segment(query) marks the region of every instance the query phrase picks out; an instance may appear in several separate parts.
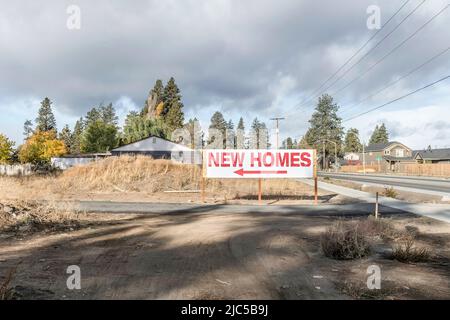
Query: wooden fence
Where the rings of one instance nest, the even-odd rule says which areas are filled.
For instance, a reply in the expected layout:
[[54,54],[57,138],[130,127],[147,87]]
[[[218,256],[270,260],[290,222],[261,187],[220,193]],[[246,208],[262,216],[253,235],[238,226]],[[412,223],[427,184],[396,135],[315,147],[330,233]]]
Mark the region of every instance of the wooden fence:
[[450,163],[423,164],[401,164],[401,162],[398,166],[398,172],[406,175],[427,176],[450,177]]
[[[375,173],[380,172],[385,173],[392,173],[405,175],[418,176],[427,176],[446,177],[450,177],[450,163],[430,164],[406,164],[398,163],[395,167],[395,171],[386,170],[382,165],[380,168],[376,165],[366,165],[366,173]],[[357,165],[355,166],[342,166],[339,172],[352,173],[363,173],[363,165]]]

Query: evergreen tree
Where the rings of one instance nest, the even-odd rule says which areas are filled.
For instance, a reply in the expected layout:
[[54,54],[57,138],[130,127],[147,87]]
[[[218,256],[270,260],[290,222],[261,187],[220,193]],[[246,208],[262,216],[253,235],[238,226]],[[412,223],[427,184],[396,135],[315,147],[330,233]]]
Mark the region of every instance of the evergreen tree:
[[377,125],[374,130],[369,141],[369,145],[379,143],[388,143],[389,141],[389,135],[386,128],[385,124],[384,123],[380,126]]
[[[341,145],[343,134],[342,119],[337,114],[339,108],[330,95],[325,94],[319,97],[318,103],[310,120],[309,119],[310,127],[305,135],[306,143],[320,152],[323,153],[324,143],[324,139],[329,140]],[[331,154],[334,159],[334,153],[335,145],[325,141],[325,156],[328,160]]]
[[123,143],[130,143],[147,138],[151,136],[154,136],[166,139],[168,138],[168,129],[165,124],[161,119],[150,119],[142,117],[138,112],[131,111],[127,116],[123,130]]
[[172,102],[168,102],[169,106],[169,108],[167,114],[166,114],[164,119],[169,129],[172,131],[176,129],[181,128],[183,127],[184,119],[184,114],[182,110],[183,105],[180,103],[173,101]]
[[[164,87],[162,81],[158,79],[155,83],[154,87],[150,91],[147,99],[145,102],[142,112],[142,116],[150,118],[154,118],[159,116],[158,111],[158,106],[164,107],[163,106]],[[162,112],[162,110],[159,111]]]
[[33,130],[32,125],[33,125],[31,120],[26,120],[24,124],[24,131],[23,133],[25,137],[25,139],[27,139],[33,134]]
[[255,149],[262,149],[269,148],[270,146],[269,141],[269,137],[267,127],[265,123],[258,120],[257,116],[253,121],[251,126],[250,147],[250,148]]
[[241,117],[238,123],[237,129],[244,130],[245,130],[245,127],[243,118]]
[[117,129],[114,125],[105,123],[101,120],[97,120],[88,124],[82,136],[81,145],[81,150],[83,153],[104,152],[110,151],[112,149],[117,146],[118,140],[117,133]]
[[99,120],[102,120],[102,116],[99,110],[96,109],[98,108],[93,107],[87,114],[85,118],[84,125],[85,129],[86,128],[91,124],[94,123]]
[[383,122],[379,129],[378,136],[378,141],[381,143],[388,143],[389,141],[389,135],[386,127],[384,123]]
[[13,149],[15,143],[7,138],[6,136],[0,133],[0,164],[10,164],[12,159],[14,150]]
[[195,149],[202,149],[203,147],[203,137],[204,135],[201,128],[200,123],[197,118],[193,118],[195,119],[189,119],[188,123],[185,124],[185,128],[188,130],[191,137],[191,144],[190,148]]
[[50,99],[47,96],[41,103],[41,105],[38,112],[38,117],[36,118],[37,130],[40,131],[44,132],[52,130],[56,130],[56,121],[51,107],[52,103]]
[[112,104],[113,103],[111,103],[106,106],[100,105],[99,108],[99,116],[100,118],[104,123],[116,126],[118,125],[118,118],[116,114],[116,112]]
[[287,139],[283,141],[282,148],[285,149],[294,149],[294,145],[293,141],[291,137],[288,137]]
[[[228,124],[224,118],[221,112],[217,111],[216,111],[211,118],[209,129],[214,129],[219,131],[222,136],[222,142],[217,141],[213,141],[218,144],[215,146],[219,148],[220,144],[222,149],[226,144],[226,132]],[[213,142],[210,137],[208,142],[209,144]],[[211,130],[210,133],[212,132]]]
[[73,135],[67,123],[59,134],[59,140],[63,141],[65,145],[68,152],[71,153],[72,153],[73,138]]
[[162,114],[163,118],[164,117],[168,114],[170,109],[174,107],[178,107],[177,111],[181,111],[183,107],[183,105],[181,101],[181,96],[180,91],[173,77],[171,77],[169,81],[167,83],[164,89],[162,100],[164,107]]
[[81,152],[81,143],[83,131],[84,129],[83,124],[84,122],[82,116],[75,124],[71,139],[72,145],[71,143],[70,153],[75,154],[80,154]]
[[362,148],[362,145],[359,138],[359,133],[358,129],[354,128],[350,128],[347,132],[345,137],[344,148],[344,152],[361,152]]

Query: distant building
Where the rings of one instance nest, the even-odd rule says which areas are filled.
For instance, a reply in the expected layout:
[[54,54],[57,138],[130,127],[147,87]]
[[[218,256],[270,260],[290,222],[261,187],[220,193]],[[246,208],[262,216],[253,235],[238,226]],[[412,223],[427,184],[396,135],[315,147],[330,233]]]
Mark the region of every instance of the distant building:
[[84,165],[97,160],[102,159],[111,155],[110,153],[91,153],[89,154],[71,154],[59,157],[55,157],[51,158],[51,165],[55,168],[62,169],[60,170],[65,170],[71,167],[79,165]]
[[450,163],[450,148],[440,149],[432,149],[430,148],[426,150],[418,150],[414,151],[414,160],[418,163]]
[[[372,144],[366,147],[364,156],[366,165],[379,166],[381,171],[396,171],[399,163],[415,163],[413,156],[413,150],[405,145],[401,143],[396,141],[391,141],[393,142]],[[360,159],[363,159],[362,153],[359,153]]]
[[177,162],[184,163],[200,164],[202,160],[202,156],[201,151],[194,150],[184,145],[172,142],[162,138],[152,136],[117,148],[111,150],[111,156],[130,155],[145,155],[150,156],[155,159],[169,159]]
[[344,154],[344,161],[340,164],[347,165],[359,165],[362,163],[360,154],[359,154],[355,152],[349,152]]

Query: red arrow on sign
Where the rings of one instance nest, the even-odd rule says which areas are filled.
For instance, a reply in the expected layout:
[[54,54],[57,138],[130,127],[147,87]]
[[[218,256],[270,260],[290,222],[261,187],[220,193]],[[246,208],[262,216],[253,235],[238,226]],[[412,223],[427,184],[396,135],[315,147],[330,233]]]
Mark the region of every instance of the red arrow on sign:
[[242,176],[250,174],[287,174],[287,171],[285,170],[273,171],[255,170],[245,170],[242,168],[234,172],[234,173],[239,175]]

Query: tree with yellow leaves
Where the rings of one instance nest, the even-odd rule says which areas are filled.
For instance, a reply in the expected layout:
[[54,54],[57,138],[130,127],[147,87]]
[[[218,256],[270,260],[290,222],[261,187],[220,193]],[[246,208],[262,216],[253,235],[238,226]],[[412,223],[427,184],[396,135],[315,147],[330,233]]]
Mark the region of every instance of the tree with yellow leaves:
[[5,135],[1,134],[0,135],[0,164],[9,164],[11,161],[12,153],[13,155],[13,150],[14,142],[8,139]]
[[31,137],[27,139],[24,145],[20,148],[19,157],[20,162],[25,163],[42,164],[46,164],[50,163],[51,158],[61,156],[67,153],[67,149],[63,141],[57,139],[56,130],[51,130],[49,131],[38,131],[34,133]]

